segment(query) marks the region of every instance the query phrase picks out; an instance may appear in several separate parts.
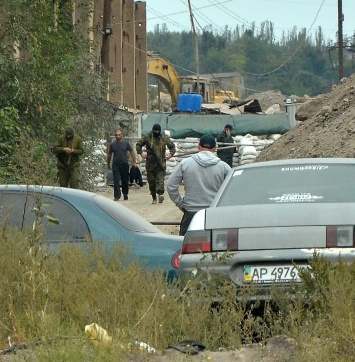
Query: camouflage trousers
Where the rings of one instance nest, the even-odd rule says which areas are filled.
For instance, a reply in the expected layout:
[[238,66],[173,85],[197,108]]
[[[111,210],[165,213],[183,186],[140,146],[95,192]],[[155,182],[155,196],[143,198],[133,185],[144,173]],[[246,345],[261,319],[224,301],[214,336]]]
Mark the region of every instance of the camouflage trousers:
[[79,179],[80,174],[79,167],[74,167],[70,168],[58,168],[58,173],[57,173],[59,184],[62,187],[69,187],[74,189],[78,189]]
[[165,189],[164,186],[165,175],[165,171],[147,170],[147,180],[149,187],[150,193],[154,199],[156,198],[156,194],[160,195],[164,194]]

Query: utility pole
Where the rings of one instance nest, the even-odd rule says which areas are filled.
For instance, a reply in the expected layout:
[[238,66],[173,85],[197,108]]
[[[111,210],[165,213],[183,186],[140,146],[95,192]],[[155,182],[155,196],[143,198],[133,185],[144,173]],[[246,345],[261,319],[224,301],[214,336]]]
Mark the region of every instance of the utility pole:
[[197,88],[196,90],[197,94],[200,94],[200,90],[199,71],[199,61],[198,42],[198,38],[196,33],[193,19],[193,15],[192,11],[191,4],[190,0],[188,0],[188,3],[190,15],[191,24],[194,38],[195,52],[196,69],[197,77]]
[[342,0],[338,0],[338,42],[339,48],[338,46],[339,52],[338,56],[339,60],[339,82],[343,77],[343,26],[344,16],[342,10]]

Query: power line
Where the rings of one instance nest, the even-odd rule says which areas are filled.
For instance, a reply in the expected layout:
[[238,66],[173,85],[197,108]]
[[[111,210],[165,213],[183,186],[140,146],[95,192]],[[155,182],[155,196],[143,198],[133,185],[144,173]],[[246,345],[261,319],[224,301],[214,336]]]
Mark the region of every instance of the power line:
[[[183,14],[189,13],[189,11],[188,10],[184,10],[182,11],[176,12],[168,14],[163,15],[164,18],[167,18],[178,15]],[[194,11],[196,10],[200,10],[210,8],[216,6],[212,4],[213,5],[207,5],[195,8],[194,7]],[[148,20],[161,19],[162,16],[158,17],[150,17],[146,19]],[[219,3],[221,4],[225,4],[235,0],[226,0],[221,2]]]
[[254,74],[245,72],[245,74],[251,75],[254,76],[263,76],[268,75],[274,73],[282,68],[290,61],[291,61],[305,43],[314,24],[324,4],[325,0],[322,0],[322,2],[312,23],[305,37],[304,38],[296,48],[295,50],[288,59],[279,66],[276,68],[268,72],[262,73],[258,73]]
[[152,8],[147,6],[147,9],[152,12],[156,15],[160,17],[159,18],[163,19],[167,19],[167,23],[168,22],[172,24],[181,29],[186,30],[190,30],[190,29],[183,25],[173,20],[170,20],[168,16],[166,16]]
[[[220,30],[224,30],[219,26],[212,20],[200,11],[198,8],[192,7],[192,8],[194,12],[194,17],[200,28],[203,32],[203,27],[201,26],[196,18],[196,14],[203,19],[203,20],[211,25],[212,24],[214,25],[216,29]],[[187,1],[179,0],[185,5],[187,5],[186,2]]]

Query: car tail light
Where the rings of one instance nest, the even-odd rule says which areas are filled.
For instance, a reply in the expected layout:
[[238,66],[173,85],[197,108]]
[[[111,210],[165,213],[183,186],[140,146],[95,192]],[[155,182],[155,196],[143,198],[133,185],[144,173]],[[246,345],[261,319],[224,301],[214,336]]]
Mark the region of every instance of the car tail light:
[[173,256],[171,262],[172,266],[176,269],[178,269],[181,255],[181,249],[177,251]]
[[354,227],[352,226],[327,226],[326,231],[326,246],[329,247],[351,247],[355,246],[354,233]]
[[182,254],[196,253],[205,252],[210,252],[211,250],[211,231],[206,231],[200,230],[198,231],[188,231],[185,235],[182,248]]
[[212,250],[217,251],[238,250],[238,229],[218,229],[212,231]]

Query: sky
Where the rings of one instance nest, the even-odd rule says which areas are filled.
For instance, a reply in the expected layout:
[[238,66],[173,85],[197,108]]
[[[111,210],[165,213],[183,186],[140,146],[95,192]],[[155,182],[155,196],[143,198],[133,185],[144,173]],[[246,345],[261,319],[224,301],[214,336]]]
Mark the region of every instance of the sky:
[[[296,26],[298,31],[305,27],[309,35],[313,36],[320,25],[326,40],[337,42],[338,18],[338,0],[190,0],[194,17],[194,23],[196,31],[211,25],[213,31],[222,33],[226,25],[232,29],[243,25],[248,29],[254,21],[257,31],[263,21],[268,21],[273,23],[276,40],[281,39],[283,30],[286,34]],[[191,27],[188,0],[146,0],[147,16],[147,31],[153,31],[155,25],[165,23],[170,31],[191,31]],[[342,0],[342,12],[344,16],[343,29],[344,38],[353,36],[355,32],[355,0]]]

